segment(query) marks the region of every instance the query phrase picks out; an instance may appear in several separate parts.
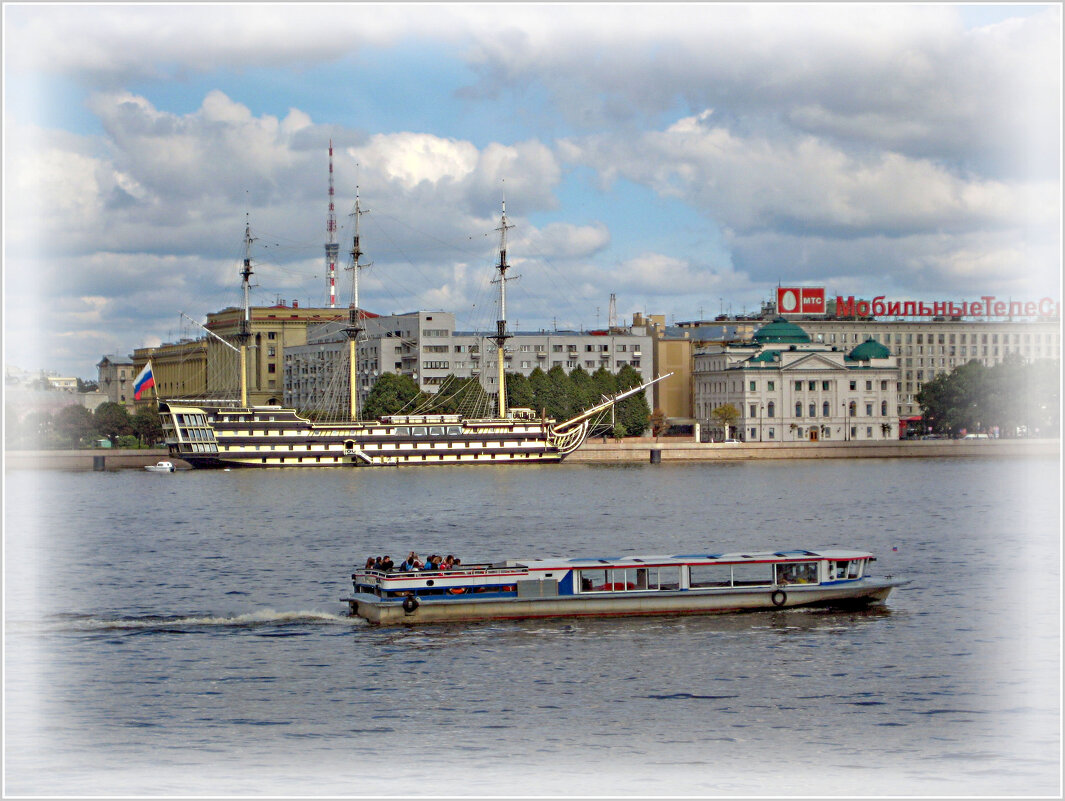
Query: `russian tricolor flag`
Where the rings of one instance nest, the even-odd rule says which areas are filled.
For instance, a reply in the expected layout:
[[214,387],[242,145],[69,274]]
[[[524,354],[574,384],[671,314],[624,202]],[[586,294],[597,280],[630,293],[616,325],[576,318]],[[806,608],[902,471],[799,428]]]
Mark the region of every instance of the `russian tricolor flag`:
[[142,393],[155,386],[155,382],[151,367],[150,360],[134,380],[134,400],[140,400]]

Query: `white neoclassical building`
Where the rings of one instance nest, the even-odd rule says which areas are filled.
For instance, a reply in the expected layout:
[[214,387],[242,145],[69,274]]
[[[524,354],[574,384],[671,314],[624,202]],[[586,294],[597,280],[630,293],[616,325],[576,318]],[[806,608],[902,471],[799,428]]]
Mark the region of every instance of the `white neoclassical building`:
[[[698,348],[693,357],[694,410],[701,427],[714,441],[731,437],[749,442],[846,441],[897,439],[899,435],[898,389],[899,377],[898,359],[883,345],[870,339],[849,350],[814,342],[802,328],[780,317],[758,330],[750,340]],[[739,414],[727,432],[712,416],[714,410],[729,403]]]

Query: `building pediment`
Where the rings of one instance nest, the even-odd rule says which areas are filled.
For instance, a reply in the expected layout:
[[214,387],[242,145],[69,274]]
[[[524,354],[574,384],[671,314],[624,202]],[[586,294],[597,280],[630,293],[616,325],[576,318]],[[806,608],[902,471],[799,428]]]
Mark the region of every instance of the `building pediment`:
[[796,353],[782,352],[782,363],[779,369],[783,372],[798,370],[807,371],[827,370],[836,371],[846,368],[843,361],[844,354],[840,352],[831,354],[821,353]]

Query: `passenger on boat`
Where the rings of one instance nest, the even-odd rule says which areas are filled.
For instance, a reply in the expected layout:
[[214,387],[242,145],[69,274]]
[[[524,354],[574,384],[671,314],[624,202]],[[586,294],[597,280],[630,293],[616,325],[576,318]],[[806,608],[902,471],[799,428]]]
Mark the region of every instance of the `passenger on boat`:
[[423,566],[415,552],[411,551],[405,561],[400,565],[400,569],[403,573],[420,569]]
[[446,570],[454,569],[455,559],[453,555],[450,554],[446,556],[441,564],[441,569]]
[[390,571],[394,568],[394,564],[390,556],[386,555],[381,562],[380,569],[386,572]]
[[366,562],[365,567],[367,570],[375,568],[375,562],[374,557],[369,557]]

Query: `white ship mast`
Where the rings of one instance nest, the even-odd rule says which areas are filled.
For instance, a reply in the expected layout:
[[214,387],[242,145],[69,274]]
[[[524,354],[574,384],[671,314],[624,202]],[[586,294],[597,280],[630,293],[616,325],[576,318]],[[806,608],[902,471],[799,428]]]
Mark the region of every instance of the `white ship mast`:
[[236,339],[239,347],[240,365],[240,402],[242,407],[248,407],[247,368],[247,346],[250,339],[250,277],[253,273],[251,266],[250,251],[253,240],[250,233],[250,220],[246,214],[246,227],[244,241],[244,258],[241,273],[242,278],[243,314]]
[[513,227],[506,223],[505,198],[502,202],[502,214],[500,227],[496,230],[501,231],[498,268],[500,277],[496,280],[500,286],[500,318],[497,322],[497,329],[496,334],[492,339],[497,347],[498,415],[500,419],[508,418],[508,411],[505,381],[505,342],[511,336],[506,333],[506,295],[505,288],[507,280],[506,272],[509,268],[506,259],[506,231]]
[[350,419],[355,420],[359,419],[359,411],[357,381],[357,355],[356,340],[359,333],[363,330],[360,325],[359,294],[359,281],[360,259],[363,254],[360,245],[360,216],[369,212],[361,209],[357,186],[354,210],[350,216],[354,217],[354,228],[353,243],[351,252],[352,262],[349,268],[352,272],[352,298],[349,307],[349,319],[344,331],[348,338],[349,372],[349,411]]

